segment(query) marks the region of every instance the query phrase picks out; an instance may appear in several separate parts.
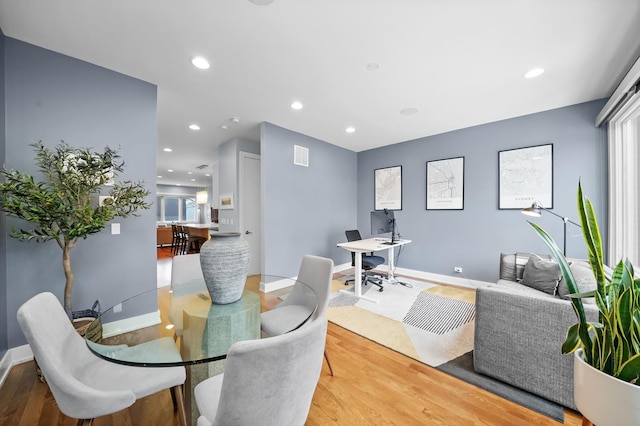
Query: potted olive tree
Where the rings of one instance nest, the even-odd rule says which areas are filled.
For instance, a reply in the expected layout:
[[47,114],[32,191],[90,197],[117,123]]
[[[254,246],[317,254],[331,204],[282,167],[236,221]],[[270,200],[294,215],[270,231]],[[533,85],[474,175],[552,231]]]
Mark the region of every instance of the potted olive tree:
[[[568,331],[567,338],[562,347],[562,353],[574,353],[574,399],[577,407],[587,419],[598,425],[640,425],[640,335],[640,279],[636,279],[632,264],[626,260],[620,260],[612,274],[606,273],[607,268],[605,264],[600,233],[591,201],[584,197],[580,183],[578,189],[578,209],[584,236],[588,248],[590,265],[597,283],[596,290],[581,293],[566,259],[551,237],[540,227],[530,222],[532,227],[548,246],[559,265],[563,277],[571,294],[571,301],[578,320]],[[594,297],[599,311],[599,322],[587,322],[581,298]]]
[[[116,150],[106,147],[103,152],[95,152],[90,148],[74,148],[63,141],[53,149],[48,149],[40,142],[32,144],[42,180],[36,180],[33,176],[14,170],[0,169],[0,209],[9,215],[27,221],[31,226],[19,229],[12,228],[9,235],[20,240],[42,242],[54,240],[62,251],[62,263],[66,279],[64,291],[64,309],[70,316],[72,312],[72,291],[74,280],[70,254],[78,241],[99,232],[115,217],[136,216],[139,209],[147,209],[151,206],[145,200],[149,193],[140,182],[126,181],[116,182],[118,175],[123,171],[124,163]],[[109,194],[100,198],[102,192]]]

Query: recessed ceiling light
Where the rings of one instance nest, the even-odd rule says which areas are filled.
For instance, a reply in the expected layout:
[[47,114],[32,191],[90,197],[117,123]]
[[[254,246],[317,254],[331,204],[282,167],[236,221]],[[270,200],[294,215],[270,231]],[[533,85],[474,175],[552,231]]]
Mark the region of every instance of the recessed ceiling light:
[[405,115],[413,115],[417,113],[418,112],[418,108],[412,107],[408,107],[410,108],[405,108],[400,111],[400,114]]
[[227,130],[228,128],[228,126],[224,124],[222,125],[220,125],[220,129],[223,130]]
[[200,126],[196,124],[191,124],[190,126],[189,124],[189,129],[193,130],[195,131],[200,130]]
[[160,175],[158,175],[157,178],[159,178],[159,179],[163,177]]
[[168,147],[167,147],[163,149],[163,151],[168,152],[172,152],[172,149]]
[[378,70],[380,67],[380,63],[378,62],[370,62],[372,63],[368,63],[366,67],[367,70],[372,71]]
[[233,123],[239,123],[240,121],[239,117],[233,117],[229,120]]
[[197,180],[194,178],[192,178],[191,181],[194,182]]
[[251,0],[249,1],[257,5],[267,5],[271,4],[274,0]]
[[188,174],[190,175],[194,172],[189,171]]
[[298,101],[294,101],[291,105],[291,108],[295,110],[301,110],[303,108],[303,104],[302,103]]
[[169,172],[173,172],[175,170],[171,169],[166,170]]
[[192,64],[196,67],[203,70],[211,68],[209,63],[205,58],[201,57],[196,57],[192,59]]
[[526,78],[534,78],[544,73],[544,69],[542,68],[535,68],[530,70],[523,76]]
[[210,177],[211,175],[212,174],[206,173],[205,176]]
[[345,131],[348,133],[354,133],[356,129],[354,127],[350,126],[345,129]]

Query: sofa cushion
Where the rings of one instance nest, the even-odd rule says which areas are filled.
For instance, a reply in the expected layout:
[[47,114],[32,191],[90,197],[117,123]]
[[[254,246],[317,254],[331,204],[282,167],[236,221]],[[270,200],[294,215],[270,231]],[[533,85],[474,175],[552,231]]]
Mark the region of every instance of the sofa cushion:
[[[501,280],[518,281],[516,282],[522,281],[524,269],[531,255],[529,252],[518,252],[514,253],[501,253],[500,258],[500,268],[499,277]],[[551,257],[547,255],[537,255],[543,259],[551,259]]]
[[525,266],[521,283],[527,286],[554,296],[557,291],[559,283],[562,277],[559,266],[557,263],[551,260],[543,259],[534,254],[531,254],[527,263]]
[[[590,264],[584,261],[572,261],[570,264],[570,268],[580,292],[586,292],[594,290],[597,288],[597,283]],[[563,278],[558,286],[557,296],[564,299],[570,300],[569,294],[570,293],[565,280]],[[583,303],[595,304],[595,298],[582,298]]]

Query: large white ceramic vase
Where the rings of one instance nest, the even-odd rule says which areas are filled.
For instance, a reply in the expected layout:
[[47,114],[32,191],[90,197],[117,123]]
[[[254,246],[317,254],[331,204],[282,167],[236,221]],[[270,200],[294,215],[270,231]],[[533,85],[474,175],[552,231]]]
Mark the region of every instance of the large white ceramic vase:
[[586,363],[583,358],[582,347],[574,352],[574,399],[576,406],[584,417],[597,426],[635,426],[640,425],[640,386],[623,381],[600,371]]
[[200,261],[204,279],[213,304],[227,304],[235,302],[242,297],[247,275],[250,256],[249,246],[239,233],[215,233],[200,247]]

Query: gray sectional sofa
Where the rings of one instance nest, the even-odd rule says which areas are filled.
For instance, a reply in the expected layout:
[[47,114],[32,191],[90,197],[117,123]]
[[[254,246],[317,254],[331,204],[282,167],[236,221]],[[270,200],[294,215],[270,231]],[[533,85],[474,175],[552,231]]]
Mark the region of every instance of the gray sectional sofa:
[[[566,337],[567,328],[576,323],[576,316],[569,300],[562,298],[568,293],[561,280],[556,288],[541,286],[547,293],[523,284],[523,277],[531,278],[532,265],[525,270],[530,260],[530,253],[501,254],[500,263],[500,280],[494,285],[478,288],[476,294],[476,311],[474,345],[474,369],[478,372],[576,410],[573,397],[573,356],[561,354],[561,346]],[[583,291],[596,285],[588,262],[580,260],[571,260],[571,267]],[[585,303],[585,311],[589,321],[598,321],[598,311],[594,304]],[[539,256],[544,260],[547,256]]]

